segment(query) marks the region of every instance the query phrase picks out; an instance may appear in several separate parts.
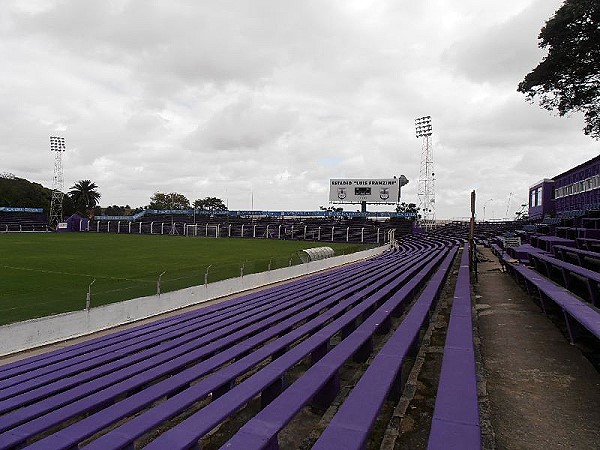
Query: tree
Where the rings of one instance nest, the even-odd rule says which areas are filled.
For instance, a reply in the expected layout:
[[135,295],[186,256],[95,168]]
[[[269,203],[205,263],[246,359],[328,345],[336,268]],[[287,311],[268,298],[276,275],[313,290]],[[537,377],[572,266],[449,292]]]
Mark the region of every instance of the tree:
[[167,210],[182,210],[190,208],[190,203],[188,199],[183,194],[177,193],[165,193],[155,192],[151,198],[150,204],[148,205],[148,209]]
[[71,187],[68,195],[78,212],[88,215],[88,211],[92,209],[97,205],[101,195],[97,190],[98,186],[89,180],[80,180]]
[[224,211],[228,209],[224,202],[220,199],[215,197],[207,197],[203,199],[198,199],[194,201],[193,205],[195,209],[205,210],[210,211],[217,211],[221,210]]
[[561,117],[573,112],[583,112],[586,124],[584,133],[596,139],[600,139],[600,2],[596,0],[567,0],[546,23],[539,35],[539,47],[548,50],[548,54],[524,79],[518,86],[518,91],[526,95],[528,101],[532,101],[535,96],[539,97],[540,106],[546,109],[558,111]]
[[419,214],[420,210],[420,208],[414,203],[408,203],[402,202],[396,206],[396,212],[401,213],[413,213],[415,218],[420,219],[421,215]]
[[320,210],[325,211],[336,213],[339,212],[344,212],[343,207],[327,206],[329,207],[321,206],[320,205]]
[[103,214],[107,216],[126,216],[131,215],[131,209],[129,205],[121,206],[117,205],[114,205],[104,208]]

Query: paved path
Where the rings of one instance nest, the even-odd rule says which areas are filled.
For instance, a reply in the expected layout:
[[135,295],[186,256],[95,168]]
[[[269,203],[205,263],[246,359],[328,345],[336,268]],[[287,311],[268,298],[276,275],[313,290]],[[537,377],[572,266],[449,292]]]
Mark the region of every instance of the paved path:
[[502,273],[496,258],[488,249],[483,249],[484,257],[489,260],[479,264],[479,284],[475,286],[478,321],[484,369],[487,373],[487,388],[491,409],[491,421],[498,449],[600,449],[600,374],[575,346],[570,345],[567,339],[550,319],[544,316],[538,306],[506,273]]

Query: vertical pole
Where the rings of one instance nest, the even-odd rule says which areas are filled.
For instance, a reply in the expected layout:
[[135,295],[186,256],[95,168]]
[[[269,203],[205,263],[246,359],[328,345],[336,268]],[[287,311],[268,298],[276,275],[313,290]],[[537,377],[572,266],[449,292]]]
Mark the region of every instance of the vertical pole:
[[160,298],[161,292],[161,277],[167,272],[165,271],[160,274],[157,281],[157,294]]
[[471,217],[470,221],[469,240],[471,256],[469,260],[470,262],[470,270],[474,270],[474,253],[473,251],[474,247],[473,243],[474,243],[475,219],[475,214],[476,194],[474,189],[471,193]]
[[139,234],[143,233],[142,232],[142,222],[140,222],[139,225]]
[[95,279],[89,284],[88,289],[88,291],[86,295],[86,310],[89,311],[91,303],[91,286],[95,283],[96,279]]
[[212,264],[208,266],[205,273],[205,278],[204,280],[205,288],[207,288],[208,280],[208,275],[210,267],[212,267]]

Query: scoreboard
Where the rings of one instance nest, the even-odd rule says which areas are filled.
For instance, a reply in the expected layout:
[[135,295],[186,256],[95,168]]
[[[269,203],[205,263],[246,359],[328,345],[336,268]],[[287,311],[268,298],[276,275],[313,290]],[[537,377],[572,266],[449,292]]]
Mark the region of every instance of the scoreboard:
[[382,204],[395,204],[399,201],[401,180],[397,178],[391,178],[387,179],[330,179],[329,202],[336,203],[360,203],[364,202]]

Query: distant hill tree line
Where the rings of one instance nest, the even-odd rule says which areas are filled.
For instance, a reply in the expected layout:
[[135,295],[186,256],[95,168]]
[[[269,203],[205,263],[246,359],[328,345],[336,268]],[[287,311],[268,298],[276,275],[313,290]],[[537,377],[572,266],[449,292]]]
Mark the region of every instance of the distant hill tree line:
[[[195,209],[212,211],[217,210],[227,210],[225,203],[217,197],[208,197],[197,199],[191,204],[189,200],[185,195],[178,193],[171,193],[155,192],[150,199],[150,203],[143,207],[132,208],[128,205],[121,206],[117,205],[102,207],[98,204],[101,195],[96,184],[89,180],[80,180],[74,184],[63,198],[63,213],[65,218],[76,212],[89,217],[98,215],[121,216],[133,215],[147,209],[167,210],[172,209]],[[1,173],[0,178],[0,206],[31,208],[43,208],[48,213],[52,196],[52,190],[41,185],[15,176],[10,173]]]
[[[52,196],[52,190],[41,185],[41,184],[31,182],[25,179],[19,178],[9,173],[4,173],[0,175],[0,206],[27,208],[42,208],[48,213]],[[75,210],[73,203],[69,197],[65,196],[63,200],[63,208],[65,215],[71,215]]]

